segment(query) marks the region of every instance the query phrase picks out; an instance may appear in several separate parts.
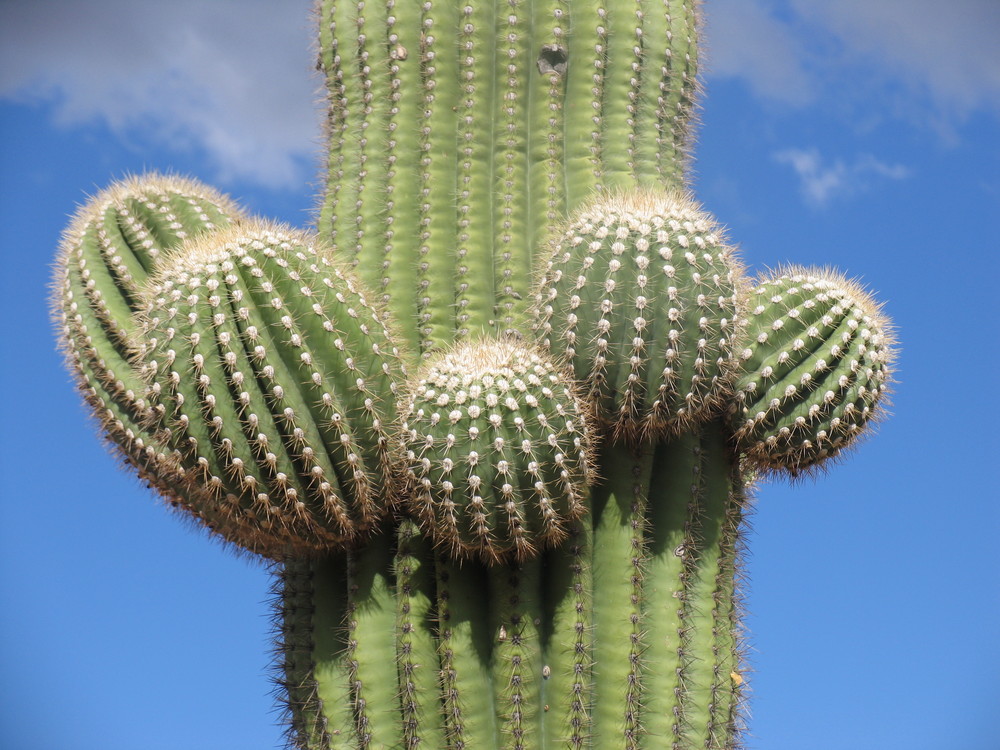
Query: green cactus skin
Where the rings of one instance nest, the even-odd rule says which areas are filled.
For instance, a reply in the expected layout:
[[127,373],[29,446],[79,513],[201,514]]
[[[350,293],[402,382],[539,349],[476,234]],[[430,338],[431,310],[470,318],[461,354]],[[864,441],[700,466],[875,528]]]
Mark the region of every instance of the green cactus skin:
[[[531,286],[549,238],[571,213],[599,194],[640,187],[680,194],[696,84],[695,9],[692,3],[513,2],[498,7],[437,1],[320,4],[320,60],[330,93],[329,178],[318,227],[387,305],[405,340],[400,349],[432,361],[455,345],[505,334],[524,337],[530,329]],[[642,445],[607,443],[596,466],[603,478],[564,542],[523,561],[451,560],[449,551],[417,532],[382,571],[413,569],[412,540],[420,539],[420,565],[436,575],[418,579],[419,599],[434,627],[405,631],[421,634],[441,683],[419,705],[437,704],[437,713],[408,709],[409,682],[382,666],[366,680],[398,680],[396,731],[377,740],[328,738],[330,747],[426,746],[444,733],[449,748],[730,747],[736,742],[741,678],[735,591],[738,519],[745,499],[725,427],[711,418],[720,401],[705,388],[703,414],[677,422]],[[724,317],[735,326],[734,292],[739,270],[727,257],[718,268],[726,279]],[[729,331],[722,335],[713,359],[728,362]],[[351,660],[350,649],[316,658]],[[668,673],[658,666],[667,654],[676,666]],[[328,746],[300,735],[302,747]],[[291,712],[308,714],[317,707],[307,703]],[[715,387],[724,369],[713,362]],[[362,628],[351,628],[352,638],[364,639]]]
[[610,424],[615,436],[629,436],[639,442],[683,429],[708,418],[724,399],[733,362],[732,348],[738,319],[737,292],[741,279],[739,266],[721,239],[719,227],[686,196],[646,190],[624,192],[597,201],[577,213],[555,245],[537,287],[535,329],[544,345],[572,362],[577,381],[587,384],[590,398],[599,404],[598,414]]
[[404,449],[410,480],[409,501],[429,534],[455,558],[475,555],[490,563],[507,558],[523,560],[561,542],[568,534],[567,525],[585,512],[584,500],[590,484],[590,442],[587,407],[577,398],[571,381],[543,356],[515,343],[485,341],[458,347],[442,356],[430,358],[405,401],[403,419]]
[[402,521],[399,526],[394,564],[397,587],[397,602],[396,646],[403,726],[404,747],[447,747],[445,724],[440,719],[442,707],[441,682],[438,664],[435,613],[435,602],[433,598],[435,572],[430,542],[419,533],[418,525],[411,521]]
[[857,439],[878,412],[888,384],[893,356],[892,332],[878,305],[858,284],[833,271],[790,268],[761,279],[751,294],[749,327],[733,414],[738,444],[754,467],[765,472],[786,471],[794,476],[834,456]]
[[[143,423],[145,385],[133,367],[139,326],[132,317],[141,308],[141,288],[160,260],[185,241],[226,226],[243,214],[231,199],[192,179],[153,174],[126,179],[97,194],[77,213],[63,237],[56,265],[52,312],[68,366],[108,442],[124,462],[174,504],[184,474],[173,465],[169,450]],[[209,513],[198,516],[199,521],[210,528],[218,521]]]
[[695,9],[692,0],[659,3],[540,0],[486,4],[451,1],[326,2],[319,5],[320,66],[325,73],[330,104],[328,178],[318,228],[357,269],[365,283],[378,292],[398,323],[408,351],[426,353],[466,338],[522,327],[535,250],[546,241],[551,227],[598,189],[636,184],[680,184],[696,88]]
[[[539,750],[723,750],[740,745],[745,690],[738,583],[748,477],[759,471],[807,470],[839,452],[882,408],[893,348],[887,321],[866,294],[837,275],[792,269],[749,288],[713,223],[685,197],[684,171],[697,87],[696,0],[507,0],[488,4],[441,0],[319,0],[319,55],[329,97],[328,172],[315,236],[250,221],[180,244],[181,232],[194,234],[233,216],[223,199],[159,189],[174,232],[117,230],[135,204],[103,197],[68,233],[59,270],[56,308],[71,365],[115,444],[159,489],[236,545],[277,559],[279,681],[293,745],[310,750],[404,748]],[[582,426],[553,432],[569,476],[551,523],[493,524],[486,536],[439,521],[459,482],[446,487],[438,434],[420,400],[442,396],[432,368],[449,368],[447,378],[479,377],[512,351],[537,357],[564,414]],[[483,476],[518,476],[530,520],[535,468],[490,450]],[[456,435],[454,448],[463,456],[489,451]],[[520,430],[512,412],[499,420],[504,439]],[[540,421],[522,417],[532,452],[536,443]],[[418,365],[407,380],[402,360]]]
[[738,739],[742,663],[736,585],[740,543],[738,533],[746,497],[723,425],[716,421],[637,451],[610,445],[598,465],[623,467],[594,493],[594,673],[594,710],[593,747],[657,748],[662,747],[731,747]]
[[328,260],[312,236],[266,223],[245,222],[185,245],[163,261],[143,292],[141,374],[148,380],[149,422],[177,456],[186,480],[182,501],[198,509],[207,507],[222,520],[216,530],[229,541],[268,557],[319,551],[354,542],[387,512],[395,485],[389,457],[388,423],[395,418],[396,382],[400,369],[394,344],[377,308],[373,308],[350,277]]

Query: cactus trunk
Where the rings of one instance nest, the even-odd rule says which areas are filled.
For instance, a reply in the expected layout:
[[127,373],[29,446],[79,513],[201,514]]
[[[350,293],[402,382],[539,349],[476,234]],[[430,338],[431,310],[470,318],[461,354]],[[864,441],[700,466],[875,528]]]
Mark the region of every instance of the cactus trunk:
[[553,227],[598,190],[635,185],[682,186],[696,82],[696,17],[693,0],[667,2],[534,0],[475,3],[439,0],[431,2],[325,2],[319,5],[320,65],[326,77],[330,109],[328,120],[328,180],[317,227],[355,267],[362,279],[382,296],[412,352],[428,353],[460,339],[519,327],[528,303],[533,254],[545,243]]
[[[324,726],[325,733],[298,734],[303,747],[433,747],[588,748],[731,747],[736,743],[741,699],[737,569],[745,494],[723,424],[714,423],[640,450],[611,446],[601,454],[599,466],[616,468],[591,497],[592,511],[563,546],[524,563],[490,567],[472,559],[456,566],[438,556],[410,522],[402,522],[392,558],[385,548],[356,563],[374,566],[368,574],[385,582],[379,590],[350,583],[341,564],[325,560],[308,563],[309,579],[285,575],[285,601],[314,598],[312,620],[286,618],[284,633],[290,643],[312,643],[311,662],[324,667],[307,676],[296,671],[301,658],[297,649],[285,660],[289,683],[315,683],[317,693],[288,694],[297,727]],[[393,716],[373,732],[369,697],[359,698],[367,684],[378,684]],[[385,598],[390,587],[396,593],[395,650],[390,649]],[[367,666],[355,656],[359,649],[381,654]],[[348,694],[353,713],[348,724],[343,710]],[[351,603],[337,608],[322,605],[331,600]],[[357,612],[371,618],[359,623]]]
[[[312,672],[318,690],[306,700],[288,695],[304,747],[584,748],[729,747],[735,743],[740,680],[735,595],[737,537],[744,496],[724,427],[718,421],[639,447],[608,443],[600,452],[589,515],[573,523],[569,541],[532,559],[493,566],[472,558],[457,565],[444,559],[410,521],[401,521],[393,549],[355,561],[396,591],[395,658],[364,662],[355,655],[386,641],[384,590],[360,589],[328,560],[309,563],[309,577],[285,575],[285,599],[313,598],[313,663],[340,666]],[[322,2],[319,12],[321,62],[329,90],[329,181],[318,226],[383,301],[412,351],[427,357],[454,342],[525,329],[535,257],[568,215],[594,194],[634,185],[681,189],[696,85],[696,16],[693,2],[388,2]],[[396,720],[376,729],[365,685],[380,684]],[[327,693],[339,701],[350,688],[354,723],[345,726],[342,705],[312,698]],[[300,620],[286,618],[286,638],[305,643]],[[350,602],[345,610],[319,606],[330,596]],[[362,628],[356,617],[362,610],[379,618]],[[286,668],[300,680],[299,659],[289,657]]]

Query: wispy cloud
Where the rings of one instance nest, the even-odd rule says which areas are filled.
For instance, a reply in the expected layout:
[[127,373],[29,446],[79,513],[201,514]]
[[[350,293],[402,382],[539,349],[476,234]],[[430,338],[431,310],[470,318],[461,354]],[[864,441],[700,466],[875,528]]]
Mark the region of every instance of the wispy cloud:
[[803,63],[805,53],[792,28],[772,15],[766,5],[750,0],[714,0],[706,5],[706,67],[710,75],[742,78],[758,94],[770,99],[797,104],[807,104],[813,97],[812,83]]
[[866,68],[877,75],[893,76],[916,93],[925,93],[943,110],[962,116],[976,109],[988,108],[1000,113],[1000,3],[995,0],[909,0],[791,0],[794,8],[806,22],[823,25],[837,37],[845,48],[844,60],[861,70]]
[[714,0],[705,4],[710,76],[742,78],[754,92],[793,104],[808,104],[830,88],[843,93],[845,84],[861,92],[892,85],[909,101],[897,106],[925,117],[929,108],[942,121],[957,121],[980,109],[1000,113],[1000,4],[995,0],[952,0],[944,5],[938,0]]
[[789,148],[774,153],[773,157],[779,163],[790,166],[798,177],[804,197],[808,203],[817,207],[824,207],[833,199],[857,193],[869,188],[873,178],[880,179],[900,180],[910,176],[910,170],[902,165],[886,163],[869,154],[863,155],[848,163],[841,159],[825,160],[817,149],[803,149]]
[[99,121],[125,135],[140,130],[155,141],[181,149],[205,149],[222,182],[240,177],[278,188],[310,178],[319,130],[315,106],[317,81],[311,78],[309,0],[274,2],[270,0],[173,0],[169,2],[137,3],[125,0],[52,3],[23,0],[0,3],[0,97],[18,101],[53,102],[58,124],[69,125]]

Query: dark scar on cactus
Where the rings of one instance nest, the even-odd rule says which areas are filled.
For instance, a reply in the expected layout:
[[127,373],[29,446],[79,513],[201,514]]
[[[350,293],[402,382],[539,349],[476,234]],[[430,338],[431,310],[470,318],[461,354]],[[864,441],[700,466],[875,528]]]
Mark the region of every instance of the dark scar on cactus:
[[566,49],[563,46],[555,44],[547,44],[542,46],[537,62],[539,73],[546,74],[552,73],[558,75],[565,75],[567,71],[568,57]]

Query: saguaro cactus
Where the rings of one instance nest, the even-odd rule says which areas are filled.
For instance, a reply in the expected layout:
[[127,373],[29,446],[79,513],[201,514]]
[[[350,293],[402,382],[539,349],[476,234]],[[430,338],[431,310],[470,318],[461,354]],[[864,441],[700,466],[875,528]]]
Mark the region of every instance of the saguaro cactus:
[[[891,342],[885,317],[859,286],[832,272],[789,269],[751,284],[715,222],[689,198],[684,172],[697,89],[697,6],[692,0],[505,0],[495,3],[322,0],[317,7],[320,65],[329,92],[328,175],[315,235],[241,218],[224,198],[191,186],[134,180],[99,197],[75,222],[62,249],[55,310],[72,368],[109,438],[160,492],[228,541],[277,561],[280,670],[293,745],[304,748],[731,748],[739,743],[744,695],[738,579],[748,476],[809,470],[847,447],[877,414],[891,371]],[[131,216],[141,204],[147,223],[137,227]]]

